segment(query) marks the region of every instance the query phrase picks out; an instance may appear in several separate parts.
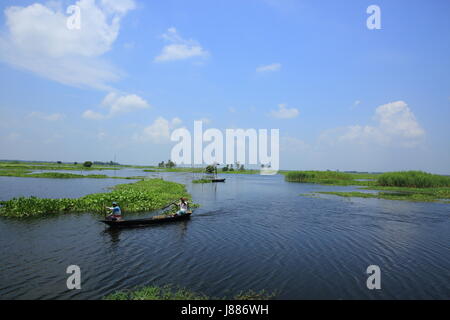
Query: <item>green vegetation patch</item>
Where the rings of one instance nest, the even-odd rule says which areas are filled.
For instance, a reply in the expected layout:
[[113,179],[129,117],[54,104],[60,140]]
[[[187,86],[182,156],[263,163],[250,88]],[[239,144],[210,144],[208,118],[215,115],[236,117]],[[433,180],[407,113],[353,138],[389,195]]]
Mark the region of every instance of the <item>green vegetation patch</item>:
[[358,179],[369,179],[374,177],[376,175],[363,174],[365,175],[354,174],[332,171],[291,171],[289,172],[282,172],[285,176],[285,180],[289,182],[310,183],[322,184],[329,185],[362,185],[366,186],[375,183],[372,181],[358,181]]
[[450,203],[450,177],[446,176],[436,175],[419,171],[392,172],[381,174],[371,174],[345,173],[329,171],[324,172],[316,171],[298,171],[296,172],[285,172],[285,180],[292,182],[315,183],[327,185],[354,185],[365,186],[367,190],[378,190],[381,192],[375,193],[353,192],[317,192],[317,194],[326,194],[344,197],[375,198],[381,199],[426,202],[437,202]]
[[212,180],[210,179],[200,179],[196,180],[194,180],[191,182],[197,184],[212,183]]
[[[159,286],[147,286],[131,291],[120,291],[104,297],[104,300],[219,300],[216,298],[212,298],[205,295],[193,292],[183,288],[175,288],[171,286],[157,287]],[[265,291],[256,292],[251,290],[244,292],[240,292],[231,299],[236,300],[268,300],[273,298],[276,294],[270,294]]]
[[29,178],[41,178],[64,179],[84,178],[101,179],[140,179],[143,177],[114,177],[105,175],[97,174],[91,174],[85,175],[68,173],[52,172],[34,173],[30,173],[33,171],[25,170],[8,170],[0,169],[0,176],[16,177]]
[[27,177],[42,178],[51,178],[62,179],[81,178],[94,178],[98,179],[111,178],[106,175],[95,175],[91,174],[89,175],[85,175],[66,173],[50,172],[47,172],[43,173],[35,173],[23,175]]
[[450,187],[450,177],[446,176],[432,174],[420,171],[407,171],[403,172],[393,172],[381,174],[377,179],[377,183],[379,186],[394,187],[421,188],[429,188]]
[[6,169],[0,168],[0,176],[15,177],[23,177],[27,176],[32,172],[28,170],[14,169]]
[[40,170],[72,170],[77,171],[108,170],[119,170],[121,167],[109,167],[101,165],[94,165],[90,167],[84,167],[83,164],[58,164],[52,163],[54,164],[48,163],[28,163],[6,162],[0,162],[0,169],[13,170],[29,170],[33,171]]
[[316,192],[322,194],[337,195],[335,196],[346,197],[371,198],[391,200],[413,201],[418,202],[437,202],[450,203],[450,188],[446,188],[424,189],[415,188],[412,190],[409,188],[392,188],[387,190],[388,192],[369,193],[359,192]]
[[20,218],[62,213],[76,213],[89,212],[103,214],[105,211],[104,207],[111,204],[114,201],[118,202],[121,208],[124,213],[143,212],[151,211],[162,208],[182,197],[189,197],[184,186],[184,185],[159,179],[148,179],[129,184],[123,184],[115,186],[110,193],[100,193],[88,195],[77,199],[46,199],[34,197],[24,198],[26,197],[15,198],[8,201],[0,201],[0,216]]

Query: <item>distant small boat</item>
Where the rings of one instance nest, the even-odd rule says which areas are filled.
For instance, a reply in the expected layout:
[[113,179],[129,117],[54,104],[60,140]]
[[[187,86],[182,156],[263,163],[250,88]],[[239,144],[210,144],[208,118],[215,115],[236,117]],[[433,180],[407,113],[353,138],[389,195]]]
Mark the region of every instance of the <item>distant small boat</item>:
[[[217,169],[217,165],[216,163],[212,166],[214,166],[214,170],[213,174],[214,173],[213,177],[209,177],[208,179],[210,179],[212,183],[218,183],[225,182],[226,179],[224,178],[218,178]],[[210,173],[212,172],[207,172]]]
[[185,214],[181,215],[176,215],[158,216],[150,218],[143,219],[125,220],[118,221],[104,220],[99,220],[99,222],[106,223],[109,227],[114,228],[135,227],[148,226],[146,225],[159,224],[180,221],[189,219],[193,211],[189,211]]

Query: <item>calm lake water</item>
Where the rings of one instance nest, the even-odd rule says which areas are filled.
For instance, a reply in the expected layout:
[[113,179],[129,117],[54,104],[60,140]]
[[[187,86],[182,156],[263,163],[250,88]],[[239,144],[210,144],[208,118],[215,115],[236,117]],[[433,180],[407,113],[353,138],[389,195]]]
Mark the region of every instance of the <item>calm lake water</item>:
[[[278,299],[450,299],[450,204],[418,203],[371,199],[350,199],[331,196],[305,197],[299,195],[316,191],[354,190],[354,187],[335,187],[290,183],[285,182],[282,176],[226,175],[227,181],[221,184],[191,184],[193,173],[141,173],[132,175],[148,175],[185,183],[195,202],[201,204],[189,221],[137,229],[110,230],[97,221],[98,217],[87,213],[26,220],[0,218],[0,299],[98,299],[115,291],[145,285],[172,285],[185,287],[215,297],[231,296],[244,289],[276,291]],[[75,197],[94,192],[103,192],[105,188],[125,180],[83,179],[65,180],[1,177],[0,182],[0,199],[32,195],[51,197]],[[66,287],[66,267],[74,264],[80,266],[82,273],[82,290],[69,291]],[[381,269],[381,290],[371,291],[366,288],[366,267],[377,264]]]

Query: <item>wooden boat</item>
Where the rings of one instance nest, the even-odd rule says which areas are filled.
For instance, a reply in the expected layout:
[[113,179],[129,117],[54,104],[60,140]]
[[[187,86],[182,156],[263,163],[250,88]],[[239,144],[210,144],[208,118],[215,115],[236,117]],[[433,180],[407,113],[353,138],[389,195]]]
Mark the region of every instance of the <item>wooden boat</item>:
[[215,183],[221,182],[225,182],[226,179],[224,178],[225,179],[221,179],[215,178],[217,179],[212,179],[212,182]]
[[189,219],[193,211],[189,211],[185,214],[181,215],[168,215],[158,216],[150,218],[141,219],[127,220],[116,221],[106,220],[100,220],[98,221],[104,223],[113,228],[134,227],[138,227],[150,225],[155,224],[160,224],[164,223],[180,221]]

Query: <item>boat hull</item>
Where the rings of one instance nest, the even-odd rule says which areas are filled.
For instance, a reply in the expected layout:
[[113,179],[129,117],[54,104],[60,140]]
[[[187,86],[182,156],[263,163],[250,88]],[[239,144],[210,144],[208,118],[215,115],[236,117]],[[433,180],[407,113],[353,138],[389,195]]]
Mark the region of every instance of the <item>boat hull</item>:
[[192,211],[182,215],[172,216],[157,218],[148,218],[144,219],[126,220],[118,221],[102,220],[98,221],[104,223],[112,228],[122,228],[139,227],[157,224],[161,224],[166,223],[186,220],[190,218]]

